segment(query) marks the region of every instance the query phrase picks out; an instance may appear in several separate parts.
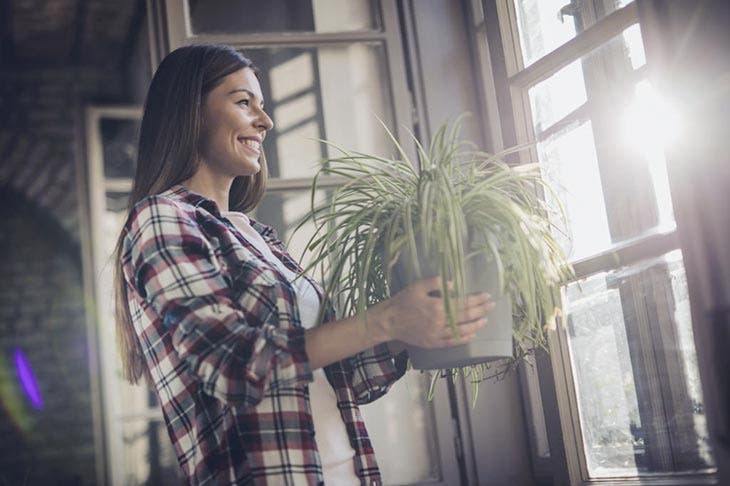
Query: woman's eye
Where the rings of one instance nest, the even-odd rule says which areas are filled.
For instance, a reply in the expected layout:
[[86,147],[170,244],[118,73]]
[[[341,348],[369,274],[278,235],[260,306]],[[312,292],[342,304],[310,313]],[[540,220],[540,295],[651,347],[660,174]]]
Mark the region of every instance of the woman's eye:
[[238,100],[237,104],[247,106],[249,105],[249,100],[247,99],[243,99],[239,101]]

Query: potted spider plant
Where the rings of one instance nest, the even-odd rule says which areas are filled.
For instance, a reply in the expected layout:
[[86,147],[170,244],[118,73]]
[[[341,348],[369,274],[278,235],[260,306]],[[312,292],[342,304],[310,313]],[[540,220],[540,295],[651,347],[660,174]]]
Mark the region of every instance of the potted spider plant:
[[[460,141],[461,117],[437,130],[427,151],[414,137],[420,164],[415,164],[389,129],[383,124],[397,151],[397,157],[387,158],[348,150],[323,140],[341,155],[324,159],[312,183],[312,210],[299,225],[314,224],[314,233],[307,246],[310,256],[309,268],[320,268],[326,295],[338,303],[343,314],[351,315],[387,298],[417,278],[441,275],[441,293],[450,321],[454,326],[453,302],[471,292],[488,291],[497,305],[489,317],[489,324],[479,331],[475,340],[469,344],[440,349],[422,349],[406,345],[411,363],[415,369],[466,369],[470,372],[490,361],[503,358],[512,363],[546,342],[545,328],[554,320],[557,311],[554,291],[572,272],[552,233],[555,229],[542,195],[551,190],[542,177],[536,164],[511,167],[497,156],[474,149],[470,143]],[[323,175],[339,177],[344,183],[334,189],[326,202],[315,205],[314,196],[321,188],[319,181]]]

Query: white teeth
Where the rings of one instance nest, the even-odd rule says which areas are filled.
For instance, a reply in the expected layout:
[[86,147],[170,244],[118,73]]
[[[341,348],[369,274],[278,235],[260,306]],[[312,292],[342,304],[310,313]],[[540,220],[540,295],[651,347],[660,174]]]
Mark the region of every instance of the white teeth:
[[242,139],[243,143],[249,147],[257,151],[261,150],[260,149],[260,143],[257,141],[249,139]]

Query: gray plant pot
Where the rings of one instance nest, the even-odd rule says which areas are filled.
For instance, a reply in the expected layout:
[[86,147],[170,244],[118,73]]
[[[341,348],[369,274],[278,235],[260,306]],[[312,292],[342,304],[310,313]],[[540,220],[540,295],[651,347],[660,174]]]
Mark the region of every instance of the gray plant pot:
[[[483,255],[470,257],[467,263],[465,276],[467,293],[486,291],[491,295],[496,307],[488,314],[488,324],[478,331],[476,339],[465,345],[434,349],[429,349],[406,345],[413,367],[420,370],[454,368],[472,365],[513,356],[512,329],[513,325],[511,297],[501,293],[499,287],[498,267],[494,261]],[[420,272],[412,268],[408,257],[402,256],[393,267],[392,289],[395,293],[419,278],[426,278],[439,275],[434,263],[426,260],[422,245],[418,245]]]

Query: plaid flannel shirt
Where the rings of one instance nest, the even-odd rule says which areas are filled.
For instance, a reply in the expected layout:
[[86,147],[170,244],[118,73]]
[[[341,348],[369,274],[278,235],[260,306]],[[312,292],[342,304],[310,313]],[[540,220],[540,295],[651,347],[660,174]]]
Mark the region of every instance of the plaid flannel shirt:
[[[322,472],[313,427],[308,390],[312,376],[293,288],[286,279],[220,212],[215,202],[178,185],[160,194],[147,197],[134,206],[124,228],[122,263],[132,317],[180,465],[191,485],[258,484],[306,485],[322,484]],[[394,358],[383,344],[325,368],[353,449],[355,471],[364,486],[382,484],[374,455],[358,406],[378,398],[405,372],[405,356]],[[252,226],[259,232],[275,254],[291,271],[302,272],[298,264],[290,257],[272,229],[252,220]],[[335,317],[328,305],[327,319]],[[310,279],[320,294],[322,289]]]

